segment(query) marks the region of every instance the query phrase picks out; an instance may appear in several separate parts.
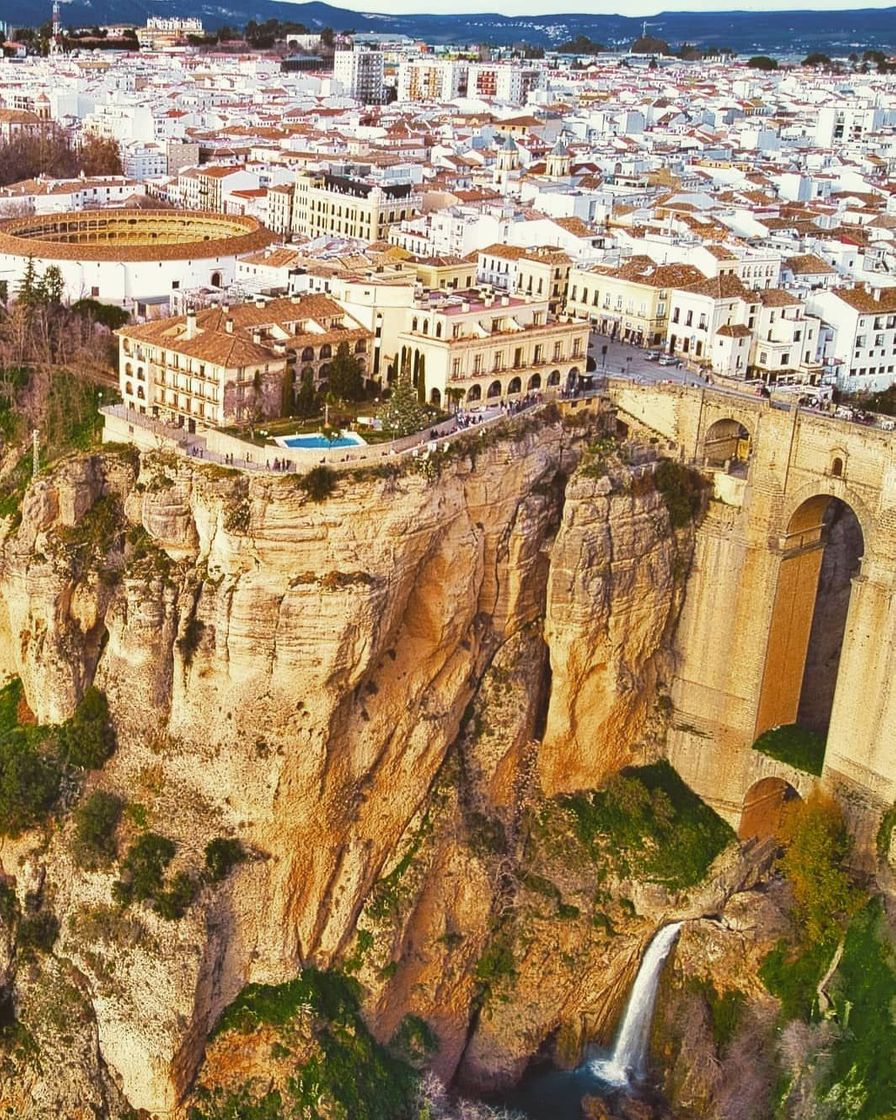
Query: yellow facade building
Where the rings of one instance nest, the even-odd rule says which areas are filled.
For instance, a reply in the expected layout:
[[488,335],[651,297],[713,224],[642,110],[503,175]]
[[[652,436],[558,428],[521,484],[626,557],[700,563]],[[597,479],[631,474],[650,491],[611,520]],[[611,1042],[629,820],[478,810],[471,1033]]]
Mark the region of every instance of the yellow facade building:
[[677,289],[687,289],[704,281],[705,277],[697,268],[683,264],[657,265],[647,256],[635,256],[616,269],[599,266],[589,269],[572,268],[569,275],[566,307],[569,312],[589,319],[601,332],[618,339],[645,346],[661,346],[665,341],[670,305],[670,293]]
[[589,325],[581,321],[561,322],[550,313],[548,300],[530,300],[509,296],[497,296],[474,290],[449,295],[430,291],[407,310],[407,329],[397,336],[398,349],[392,364],[392,378],[400,371],[410,376],[421,397],[437,405],[453,399],[470,404],[485,400],[514,399],[528,392],[566,389],[575,386],[586,372]]

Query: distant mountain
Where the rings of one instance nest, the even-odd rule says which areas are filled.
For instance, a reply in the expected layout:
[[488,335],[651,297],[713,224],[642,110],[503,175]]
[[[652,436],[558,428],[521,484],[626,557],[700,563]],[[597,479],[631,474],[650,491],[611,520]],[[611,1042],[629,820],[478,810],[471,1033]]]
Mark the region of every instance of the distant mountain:
[[[206,27],[241,26],[252,19],[260,22],[272,18],[300,22],[311,28],[398,33],[432,42],[485,42],[500,46],[520,42],[551,47],[582,34],[608,45],[625,45],[641,35],[642,20],[619,15],[578,13],[507,17],[496,13],[445,15],[396,15],[354,12],[321,2],[288,3],[277,0],[233,0],[219,4],[203,0],[73,0],[61,9],[66,27],[125,22],[143,24],[148,16],[200,16]],[[845,11],[699,12],[667,12],[650,19],[649,34],[672,43],[690,42],[702,45],[729,46],[740,54],[762,52],[799,55],[814,49],[840,55],[867,48],[896,49],[896,8]],[[0,17],[14,26],[40,24],[50,17],[50,0],[0,0]]]

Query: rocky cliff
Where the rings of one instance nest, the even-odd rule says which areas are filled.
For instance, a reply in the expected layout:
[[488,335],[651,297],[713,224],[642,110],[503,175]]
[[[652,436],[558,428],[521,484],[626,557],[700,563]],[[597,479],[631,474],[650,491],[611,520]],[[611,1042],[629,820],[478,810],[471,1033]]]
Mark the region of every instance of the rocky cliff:
[[[66,791],[47,827],[2,842],[0,866],[23,911],[39,907],[58,919],[59,931],[50,955],[16,954],[7,932],[4,1005],[29,1044],[10,1047],[0,1078],[0,1100],[22,1116],[122,1115],[126,1106],[164,1114],[178,1107],[197,1072],[209,1027],[248,982],[281,983],[303,966],[351,962],[366,987],[365,1012],[375,1032],[387,1039],[408,1010],[426,1016],[439,1038],[437,1071],[478,1087],[511,1081],[545,1040],[573,1054],[582,1029],[605,1030],[648,930],[672,902],[701,909],[702,901],[631,886],[603,919],[632,934],[624,954],[596,938],[591,909],[600,870],[564,859],[570,837],[551,827],[545,794],[593,786],[622,765],[655,756],[663,718],[661,696],[689,537],[671,532],[665,505],[647,476],[612,461],[594,468],[599,417],[573,423],[546,416],[470,442],[450,456],[409,467],[309,478],[248,477],[193,461],[120,449],[67,460],[30,486],[19,523],[8,525],[0,559],[0,662],[6,674],[21,677],[30,718],[50,725],[68,719],[89,684],[105,692],[118,743],[111,760]],[[206,883],[180,920],[168,921],[147,905],[115,906],[112,890],[121,866],[77,870],[70,806],[99,788],[117,794],[126,806],[117,837],[119,853],[148,831],[176,845],[169,873],[199,878],[204,847],[214,837],[237,837],[249,856],[220,884]],[[62,978],[69,1058],[53,1060],[55,1030],[44,992]],[[710,893],[721,898],[733,888],[731,871],[721,867]]]

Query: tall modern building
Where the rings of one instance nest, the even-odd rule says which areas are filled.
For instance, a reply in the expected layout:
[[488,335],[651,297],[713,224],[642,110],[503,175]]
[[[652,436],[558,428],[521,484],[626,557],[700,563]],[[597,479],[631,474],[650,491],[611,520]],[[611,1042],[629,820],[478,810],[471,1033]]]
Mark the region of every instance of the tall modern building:
[[468,65],[465,61],[430,59],[406,60],[400,64],[398,83],[398,100],[403,101],[429,101],[444,102],[454,99],[466,90]]
[[544,72],[542,67],[500,62],[489,62],[485,63],[471,63],[468,70],[467,97],[503,101],[513,105],[524,105],[530,91],[541,88],[544,82]]
[[334,56],[334,77],[342,84],[346,94],[366,104],[382,104],[385,100],[384,69],[384,55],[380,51],[356,48],[351,50],[337,50]]

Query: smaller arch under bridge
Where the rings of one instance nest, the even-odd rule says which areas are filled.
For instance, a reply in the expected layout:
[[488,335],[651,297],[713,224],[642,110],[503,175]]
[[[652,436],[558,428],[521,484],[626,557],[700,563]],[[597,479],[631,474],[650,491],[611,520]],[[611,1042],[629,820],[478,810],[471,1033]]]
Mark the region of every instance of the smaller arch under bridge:
[[762,731],[793,723],[826,738],[821,783],[840,795],[855,830],[869,839],[880,809],[896,801],[896,445],[894,434],[736,394],[679,386],[641,386],[614,380],[608,389],[622,423],[646,427],[666,440],[667,452],[711,474],[715,495],[699,528],[677,633],[670,757],[687,782],[737,828],[757,814],[756,783],[776,778],[803,797],[819,779],[751,749]]

